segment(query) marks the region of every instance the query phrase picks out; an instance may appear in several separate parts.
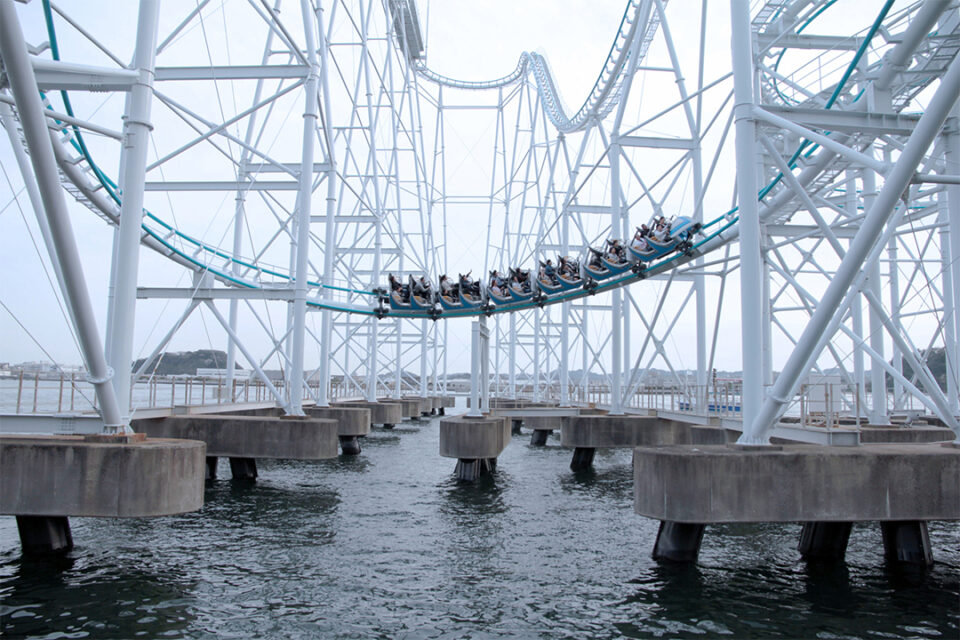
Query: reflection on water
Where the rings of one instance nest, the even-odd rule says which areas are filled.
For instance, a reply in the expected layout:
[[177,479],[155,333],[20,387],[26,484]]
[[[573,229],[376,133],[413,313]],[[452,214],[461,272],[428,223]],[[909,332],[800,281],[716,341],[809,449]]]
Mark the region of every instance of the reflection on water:
[[194,618],[190,602],[196,581],[186,577],[174,567],[164,567],[161,574],[149,567],[133,566],[107,558],[90,549],[78,549],[68,557],[35,561],[6,554],[0,567],[3,577],[0,635],[7,637],[25,637],[49,634],[52,628],[69,637],[107,637],[130,638],[138,635],[182,637],[190,627]]
[[658,524],[633,514],[631,452],[598,451],[592,472],[573,474],[569,469],[572,451],[558,446],[528,447],[529,434],[517,437],[501,456],[496,472],[474,484],[459,483],[453,476],[456,460],[439,458],[436,420],[389,430],[376,429],[362,441],[362,455],[317,462],[260,461],[256,483],[232,483],[228,465],[221,463],[218,478],[206,484],[205,506],[197,513],[147,520],[71,519],[77,548],[64,559],[36,563],[21,559],[14,518],[0,517],[0,632],[5,637],[282,637],[501,637],[583,638],[704,636],[862,638],[887,637],[958,637],[960,533],[954,524],[933,523],[929,531],[937,565],[924,572],[905,572],[884,563],[879,529],[874,522],[854,526],[845,565],[825,567],[801,563],[796,549],[800,525],[708,525],[698,565],[660,565],[649,558]]

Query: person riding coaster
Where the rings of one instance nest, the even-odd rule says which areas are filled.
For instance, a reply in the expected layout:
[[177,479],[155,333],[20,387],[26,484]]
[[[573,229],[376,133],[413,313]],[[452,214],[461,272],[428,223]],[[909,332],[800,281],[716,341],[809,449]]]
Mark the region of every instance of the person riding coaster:
[[480,282],[472,280],[469,272],[466,274],[460,274],[459,279],[459,295],[461,303],[465,306],[473,307],[477,307],[483,304],[480,286]]
[[409,285],[403,285],[393,274],[389,274],[388,279],[390,290],[390,304],[392,308],[402,309],[410,307],[410,292],[411,290]]
[[489,273],[489,279],[487,289],[488,296],[492,298],[497,302],[506,302],[511,299],[507,290],[507,284],[503,277],[499,274],[498,270],[494,270]]
[[700,223],[696,223],[689,217],[679,216],[668,222],[662,216],[652,223],[653,227],[649,228],[645,225],[639,228],[628,248],[632,258],[645,262],[661,257],[675,250],[686,251],[691,247],[690,237],[701,228]]
[[518,301],[522,301],[530,299],[535,294],[531,287],[530,276],[530,271],[518,268],[510,268],[510,283],[507,288],[507,292],[512,299]]

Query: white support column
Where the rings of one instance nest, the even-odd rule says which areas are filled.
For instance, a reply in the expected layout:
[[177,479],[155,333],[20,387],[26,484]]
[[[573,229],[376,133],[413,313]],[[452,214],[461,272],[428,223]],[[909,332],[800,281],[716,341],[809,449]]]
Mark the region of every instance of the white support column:
[[471,375],[470,398],[470,407],[466,415],[469,417],[482,417],[482,412],[480,406],[480,389],[481,385],[480,378],[480,354],[481,350],[480,339],[480,321],[473,321],[471,324]]
[[[806,370],[809,362],[816,358],[824,343],[830,336],[828,330],[850,287],[858,278],[867,258],[882,235],[884,227],[892,215],[900,196],[909,184],[927,149],[934,140],[960,94],[960,57],[951,63],[905,146],[897,162],[888,175],[873,205],[866,215],[848,251],[827,288],[756,419],[751,423],[744,423],[744,437],[751,441],[765,440]],[[960,427],[955,432],[960,440]]]
[[[762,373],[761,377],[763,388],[768,388],[773,382],[773,314],[771,296],[771,277],[770,268],[766,260],[762,260],[761,265],[762,289],[761,297],[762,305],[762,362]],[[761,226],[761,240],[764,254],[769,244],[765,226]]]
[[739,442],[747,444],[768,444],[767,436],[749,431],[746,426],[753,423],[758,415],[762,398],[762,351],[756,347],[755,339],[762,334],[762,302],[759,297],[748,293],[762,290],[759,215],[757,197],[758,190],[755,167],[756,149],[756,125],[752,115],[754,100],[753,78],[754,72],[751,27],[748,0],[731,0],[732,56],[734,78],[737,184],[741,263],[740,282],[743,389],[741,401],[741,411],[744,427]]
[[533,402],[540,402],[541,398],[540,386],[541,380],[541,316],[543,311],[533,311],[534,317],[534,360],[532,372],[533,374]]
[[[868,419],[871,424],[889,424],[886,405],[886,374],[882,367],[876,361],[872,361],[870,378],[871,390],[871,401],[869,407]],[[872,350],[882,357],[884,353],[884,328],[875,310],[870,306],[869,313],[869,342]],[[876,175],[871,169],[863,169],[862,174],[862,197],[865,211],[871,210],[877,198]],[[880,265],[878,260],[869,267],[866,284],[876,299],[880,300],[881,292]],[[872,151],[868,148],[867,153],[872,155]]]
[[398,318],[394,321],[395,335],[394,333],[395,351],[395,361],[396,361],[394,390],[393,397],[398,400],[401,396],[402,378],[402,367],[401,363],[402,353],[402,319]]
[[[854,364],[854,381],[857,386],[858,397],[864,402],[858,402],[861,411],[867,411],[865,378],[864,355],[863,350],[855,345],[853,354]],[[845,206],[848,215],[852,217],[856,215],[859,201],[855,173],[848,170],[846,183]],[[862,304],[858,298],[851,307],[851,315],[854,333],[860,339],[864,338]],[[858,415],[858,419],[862,416]]]
[[[888,277],[890,292],[890,306],[893,318],[897,325],[900,325],[900,301],[897,241],[895,236],[888,242],[888,252],[889,272]],[[901,382],[894,376],[894,410],[901,410],[905,391]],[[893,346],[892,364],[897,373],[902,373],[903,355],[895,342]],[[944,241],[949,243],[948,238]]]
[[309,70],[304,88],[305,104],[303,118],[303,133],[297,204],[296,243],[296,267],[294,284],[293,321],[290,381],[288,414],[300,416],[304,414],[302,406],[304,379],[303,363],[304,359],[306,303],[309,276],[308,271],[309,264],[310,226],[312,195],[314,150],[317,129],[319,76],[320,72],[315,35],[316,24],[309,0],[301,0],[301,12],[304,23],[304,33]]
[[[949,225],[949,249],[951,260],[952,297],[950,306],[954,310],[951,319],[955,336],[959,339],[954,345],[952,357],[947,359],[948,365],[951,361],[960,368],[960,185],[949,185],[946,187]],[[945,148],[945,173],[956,176],[960,170],[960,105],[956,105],[944,128]],[[960,371],[955,371],[956,376],[960,377]],[[946,310],[947,304],[945,300],[944,305]]]
[[[325,178],[327,190],[325,215],[326,213],[324,244],[324,264],[323,283],[325,287],[330,287],[334,282],[333,278],[336,236],[336,170],[331,118],[332,114],[329,84],[329,47],[326,37],[326,25],[322,17],[322,4],[318,2],[317,16],[321,65],[320,76],[324,114],[323,125],[327,170]],[[329,309],[323,309],[322,314],[318,406],[329,407],[330,367],[331,349],[333,325],[333,312]],[[331,290],[327,289],[325,294]]]
[[[39,92],[13,0],[0,0],[0,51],[10,88],[16,103],[35,176],[48,223],[55,254],[50,256],[51,261],[59,264],[64,280],[63,295],[70,309],[84,360],[96,393],[106,433],[129,432],[128,422],[121,414],[113,386],[110,381],[112,372],[107,365],[92,305],[90,301],[66,202],[60,187],[58,172]],[[129,381],[129,367],[126,374]]]
[[424,318],[421,322],[421,346],[420,369],[420,397],[427,398],[427,364],[428,342],[428,320]]
[[481,395],[482,411],[489,412],[490,405],[489,400],[489,330],[487,326],[487,316],[481,315],[478,322],[479,350],[480,365],[479,368],[479,377],[482,384]]
[[[938,223],[942,224],[939,231],[939,239],[941,251],[941,268],[943,288],[943,323],[948,403],[953,414],[960,412],[960,397],[958,397],[956,327],[954,316],[956,312],[953,300],[953,289],[955,285],[952,277],[949,220],[949,205],[947,195],[941,192],[938,196]],[[898,305],[893,305],[891,309],[892,320],[896,325],[900,326]],[[894,367],[902,357],[895,344],[894,359]],[[898,390],[895,384],[894,393],[894,409],[898,409],[897,402]],[[896,265],[891,262],[890,269],[891,276],[896,274]],[[890,285],[892,289],[895,285],[891,277]],[[893,241],[890,246],[896,246]]]
[[113,315],[110,322],[111,332],[107,337],[111,359],[110,363],[115,373],[113,382],[120,411],[125,418],[129,417],[130,388],[140,241],[144,193],[146,161],[152,125],[150,121],[159,7],[159,0],[141,0],[133,65],[138,74],[138,80],[132,85],[124,119],[121,180],[120,187],[122,201],[116,255]]
[[[611,319],[612,332],[611,343],[611,365],[610,378],[611,382],[610,415],[623,415],[622,396],[622,362],[623,354],[622,337],[623,327],[622,316],[624,311],[621,288],[615,288],[612,294]],[[621,216],[620,166],[621,154],[619,143],[614,140],[610,144],[608,155],[610,166],[611,212],[611,236],[616,239],[620,236]]]
[[509,394],[509,398],[517,398],[516,365],[516,337],[517,333],[516,322],[516,312],[510,313],[510,339],[508,343],[508,356],[509,374],[508,378]]

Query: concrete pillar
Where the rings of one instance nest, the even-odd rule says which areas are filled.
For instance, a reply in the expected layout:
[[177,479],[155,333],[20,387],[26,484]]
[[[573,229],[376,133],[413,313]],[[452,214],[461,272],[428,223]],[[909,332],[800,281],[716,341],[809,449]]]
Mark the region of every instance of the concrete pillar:
[[458,480],[472,482],[477,480],[484,475],[492,473],[496,466],[496,458],[482,458],[480,459],[458,459],[455,470],[455,474]]
[[217,474],[218,462],[219,458],[215,456],[206,456],[205,461],[206,465],[205,480],[216,480]]
[[575,447],[573,456],[570,467],[572,471],[576,472],[588,470],[592,468],[594,458],[596,449],[591,447]]
[[798,546],[802,558],[807,561],[843,561],[852,527],[852,522],[806,522],[803,526]]
[[521,435],[521,429],[523,421],[519,419],[514,419],[511,421],[512,425],[511,431],[513,435]]
[[229,457],[232,476],[234,480],[254,480],[258,477],[256,462],[254,458]]
[[339,440],[341,451],[343,455],[357,455],[361,453],[361,448],[358,436],[339,436]]
[[22,550],[25,555],[38,555],[63,554],[73,549],[73,540],[67,516],[23,516],[17,515],[16,519]]
[[883,521],[880,523],[883,542],[885,558],[889,561],[924,565],[928,566],[933,564],[933,560],[926,521]]
[[552,431],[543,429],[533,430],[530,442],[531,446],[545,446],[547,442],[548,438]]
[[661,521],[652,555],[655,560],[664,560],[674,562],[696,562],[706,524],[672,522],[668,521]]

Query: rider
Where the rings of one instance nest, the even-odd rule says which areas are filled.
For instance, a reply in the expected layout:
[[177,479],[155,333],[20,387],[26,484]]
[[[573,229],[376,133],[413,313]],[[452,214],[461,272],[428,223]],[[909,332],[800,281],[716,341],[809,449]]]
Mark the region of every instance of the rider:
[[423,298],[428,298],[431,290],[431,286],[424,276],[421,276],[418,281],[415,281],[413,289],[413,294]]
[[558,284],[556,270],[552,263],[551,259],[547,259],[546,263],[543,268],[543,273],[546,279],[551,283],[555,285]]
[[448,276],[442,274],[440,281],[440,287],[441,295],[450,297],[453,293],[453,286]]
[[642,252],[649,250],[649,246],[645,238],[649,236],[650,230],[646,224],[642,224],[642,226],[638,227],[631,243],[631,247],[636,250]]

